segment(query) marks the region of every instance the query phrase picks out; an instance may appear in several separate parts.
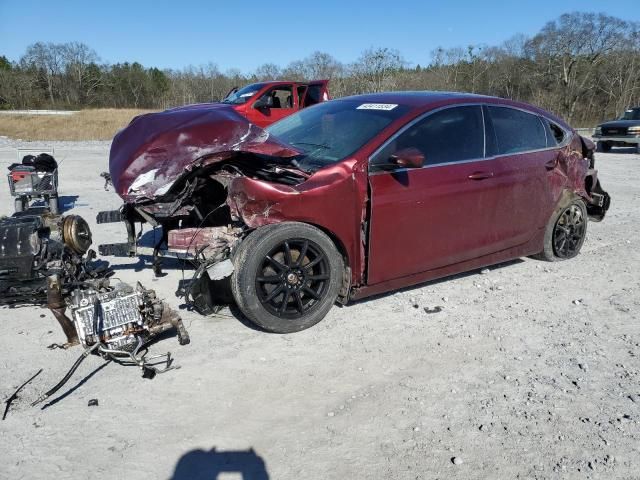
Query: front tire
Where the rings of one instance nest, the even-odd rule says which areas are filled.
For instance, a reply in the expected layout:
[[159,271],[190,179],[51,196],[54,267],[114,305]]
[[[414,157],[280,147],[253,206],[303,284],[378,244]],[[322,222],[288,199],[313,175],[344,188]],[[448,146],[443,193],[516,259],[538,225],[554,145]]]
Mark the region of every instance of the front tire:
[[239,308],[248,319],[266,330],[277,333],[291,333],[309,328],[322,320],[336,301],[342,280],[344,267],[343,259],[332,240],[322,231],[308,224],[293,222],[288,222],[262,227],[251,233],[239,246],[233,258],[235,270],[231,278],[232,293]]
[[551,262],[566,260],[577,256],[580,251],[586,237],[588,219],[586,206],[583,200],[576,195],[567,193],[562,199],[550,219],[545,230],[544,245],[543,251],[534,257]]

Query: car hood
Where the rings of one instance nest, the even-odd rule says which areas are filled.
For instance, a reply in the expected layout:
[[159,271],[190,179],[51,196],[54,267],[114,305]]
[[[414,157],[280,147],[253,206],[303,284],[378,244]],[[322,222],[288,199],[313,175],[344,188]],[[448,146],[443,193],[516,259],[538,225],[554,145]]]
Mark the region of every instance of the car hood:
[[115,190],[127,202],[141,197],[150,198],[165,194],[178,178],[195,167],[231,158],[239,152],[251,153],[285,158],[300,155],[300,151],[291,146],[281,142],[264,130],[251,123],[227,104],[198,104],[135,117],[127,127],[117,133],[112,142],[109,161],[109,169]]
[[627,128],[633,126],[640,126],[640,120],[615,120],[600,124],[599,127],[616,128]]

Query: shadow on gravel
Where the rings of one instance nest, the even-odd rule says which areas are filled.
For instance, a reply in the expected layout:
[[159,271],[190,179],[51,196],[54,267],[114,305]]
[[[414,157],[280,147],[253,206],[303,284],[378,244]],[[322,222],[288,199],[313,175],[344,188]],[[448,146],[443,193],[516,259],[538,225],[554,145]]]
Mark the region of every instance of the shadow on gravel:
[[44,404],[41,408],[42,411],[56,404],[70,395],[83,385],[95,375],[107,366],[111,362],[110,360],[101,364],[83,378],[74,386],[61,395],[58,396]]
[[396,290],[394,290],[358,300],[353,300],[348,303],[346,307],[373,300],[381,299],[402,292],[408,292],[417,289],[450,281],[456,279],[465,278],[471,276],[477,275],[485,268],[487,268],[492,271],[519,264],[525,261],[521,259],[515,259],[480,269],[473,270],[441,278]]
[[201,450],[193,450],[184,454],[177,463],[171,480],[213,480],[222,478],[221,474],[236,474],[240,474],[241,480],[266,480],[270,479],[264,460],[251,449],[244,451],[216,451],[215,447],[209,451]]
[[[68,196],[59,196],[58,199],[59,210],[60,214],[62,214],[74,208],[79,197],[78,195],[70,195]],[[37,209],[48,208],[48,206],[43,199],[39,199],[32,202],[30,208],[32,209],[39,208]]]

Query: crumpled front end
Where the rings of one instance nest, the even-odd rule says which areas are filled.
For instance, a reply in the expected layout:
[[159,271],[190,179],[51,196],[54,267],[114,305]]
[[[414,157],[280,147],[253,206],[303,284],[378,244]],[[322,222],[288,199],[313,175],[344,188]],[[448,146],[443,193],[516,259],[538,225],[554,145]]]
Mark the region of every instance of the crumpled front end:
[[111,146],[109,164],[110,175],[116,192],[127,202],[136,202],[146,199],[153,199],[167,194],[178,179],[196,168],[232,158],[239,152],[285,158],[295,156],[300,152],[276,140],[264,130],[251,123],[226,104],[207,104],[180,108],[138,116],[124,129],[115,136]]
[[[198,269],[197,278],[225,279],[230,273],[228,263],[212,270],[212,266],[229,258],[235,246],[252,228],[230,207],[229,194],[230,186],[240,178],[249,178],[282,186],[295,186],[305,181],[310,176],[296,167],[289,159],[300,154],[299,150],[282,143],[225,105],[203,105],[186,107],[138,117],[114,138],[110,155],[110,173],[115,189],[126,203],[117,211],[99,212],[97,223],[125,221],[129,238],[126,243],[102,245],[98,248],[103,255],[133,256],[139,253],[153,254],[156,274],[161,274],[161,255],[171,255],[190,260]],[[149,245],[136,227],[138,223],[147,224],[161,232],[154,244]]]

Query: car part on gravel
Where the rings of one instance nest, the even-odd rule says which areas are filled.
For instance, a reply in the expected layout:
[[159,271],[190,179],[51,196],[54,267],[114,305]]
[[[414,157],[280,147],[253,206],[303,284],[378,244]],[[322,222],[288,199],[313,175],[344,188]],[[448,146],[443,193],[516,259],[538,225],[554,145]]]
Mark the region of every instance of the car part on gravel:
[[18,398],[18,395],[22,389],[37,377],[44,369],[41,368],[31,377],[18,387],[10,397],[5,400],[5,408],[3,413],[2,420],[5,420],[11,406],[12,402]]
[[91,232],[87,223],[82,217],[72,215],[59,217],[46,212],[39,215],[32,211],[19,213],[0,220],[0,304],[45,304],[47,299],[47,276],[59,275],[66,295],[69,289],[88,281],[98,281],[108,275],[105,264],[91,262],[95,257],[95,253],[89,249],[92,239]]
[[116,357],[121,354],[140,366],[144,364],[143,360],[136,355],[152,338],[172,328],[177,330],[180,345],[189,344],[189,337],[179,315],[157,298],[154,290],[145,289],[139,282],[135,288],[122,283],[105,292],[77,289],[72,293],[69,303],[70,312],[81,344],[85,348],[97,343],[101,344],[99,352]]
[[100,177],[104,179],[105,183],[104,184],[104,190],[107,191],[109,190],[109,185],[113,186],[113,185],[111,178],[111,174],[110,176],[109,172],[102,172],[100,175]]
[[179,345],[190,344],[190,338],[178,314],[156,297],[155,291],[146,289],[138,282],[135,289],[127,284],[121,283],[113,287],[103,287],[100,291],[90,288],[73,290],[66,303],[71,315],[71,320],[65,315],[66,307],[58,308],[56,317],[63,317],[61,324],[70,324],[75,327],[76,337],[84,348],[83,352],[62,379],[52,388],[39,397],[32,405],[40,403],[55,393],[68,381],[79,366],[90,354],[95,353],[110,361],[112,360],[123,365],[132,365],[140,367],[145,378],[152,378],[156,375],[180,367],[173,364],[171,353],[148,356],[146,346],[159,335],[173,328],[177,330]]

